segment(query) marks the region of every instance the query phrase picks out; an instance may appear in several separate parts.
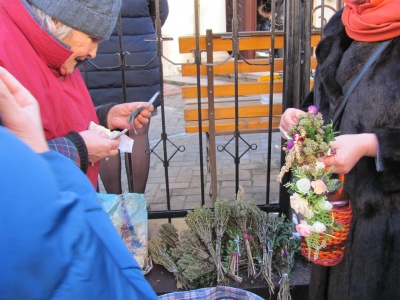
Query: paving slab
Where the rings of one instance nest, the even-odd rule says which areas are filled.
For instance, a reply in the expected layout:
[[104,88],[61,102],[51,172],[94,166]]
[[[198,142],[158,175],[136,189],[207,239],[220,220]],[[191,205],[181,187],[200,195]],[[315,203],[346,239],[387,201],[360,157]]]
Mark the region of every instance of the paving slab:
[[[191,209],[201,204],[199,141],[199,134],[186,134],[184,127],[184,101],[182,97],[182,86],[188,84],[196,84],[195,78],[187,78],[179,76],[165,77],[164,90],[164,103],[165,129],[168,139],[166,146],[168,156],[168,174],[171,203],[174,209]],[[260,204],[265,204],[266,198],[268,146],[268,133],[263,133],[241,135],[247,143],[256,145],[257,149],[248,151],[241,159],[240,168],[239,183],[243,186],[246,197],[256,200]],[[156,147],[151,155],[150,171],[146,189],[146,199],[150,210],[166,209],[166,190],[165,169],[162,137],[162,111],[159,107],[157,115],[152,117],[149,135],[150,147]],[[234,200],[235,196],[235,170],[234,159],[226,152],[217,152],[217,160],[218,198]],[[280,155],[280,150],[276,150],[275,146],[281,142],[279,133],[272,133],[271,170],[273,175],[270,182],[271,192],[270,198],[272,203],[278,201],[279,185],[276,181],[276,175],[279,171]],[[209,203],[210,175],[207,171],[207,160],[203,158],[206,202]],[[216,136],[216,145],[224,145],[233,136]],[[127,176],[123,168],[122,173],[123,192],[128,192]],[[227,148],[229,152],[234,153],[234,144],[230,144]],[[203,133],[203,143],[207,142],[206,137]],[[203,154],[206,155],[206,148],[203,144]],[[104,191],[100,180],[100,192]],[[239,144],[239,149],[243,149],[244,145]]]

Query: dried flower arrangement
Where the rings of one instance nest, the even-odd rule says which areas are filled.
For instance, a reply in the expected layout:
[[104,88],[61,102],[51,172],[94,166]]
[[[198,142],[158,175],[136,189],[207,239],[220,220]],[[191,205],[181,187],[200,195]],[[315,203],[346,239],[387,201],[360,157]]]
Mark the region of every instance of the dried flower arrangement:
[[292,180],[284,185],[291,195],[290,200],[291,206],[297,215],[299,223],[296,226],[296,230],[303,239],[303,244],[306,243],[307,251],[306,257],[313,262],[326,265],[338,264],[337,260],[327,262],[319,258],[320,250],[324,248],[329,244],[334,242],[338,244],[336,239],[342,238],[341,232],[345,229],[344,224],[335,217],[335,210],[332,202],[328,201],[330,196],[342,186],[342,182],[338,179],[332,177],[332,169],[325,167],[323,163],[318,161],[319,158],[329,155],[334,151],[329,145],[334,139],[335,132],[332,129],[332,124],[325,125],[322,116],[317,110],[315,106],[310,106],[307,113],[300,116],[296,125],[289,128],[288,134],[290,138],[287,142],[285,150],[286,154],[285,164],[282,168],[278,178],[281,182],[284,174],[290,170],[292,171]]
[[[253,201],[240,200],[230,201],[217,200],[213,210],[206,207],[198,207],[188,213],[185,219],[188,229],[178,233],[177,229],[171,224],[165,224],[160,227],[158,237],[150,239],[149,244],[150,254],[156,264],[164,265],[169,271],[174,273],[181,288],[190,289],[218,285],[230,285],[231,280],[241,283],[245,275],[252,280],[258,279],[269,284],[270,294],[274,292],[274,282],[281,281],[278,299],[290,300],[290,295],[288,282],[294,261],[293,257],[299,250],[299,243],[293,236],[293,224],[285,220],[284,216],[280,217],[260,210]],[[162,253],[156,249],[162,248]],[[155,245],[164,245],[161,247]]]

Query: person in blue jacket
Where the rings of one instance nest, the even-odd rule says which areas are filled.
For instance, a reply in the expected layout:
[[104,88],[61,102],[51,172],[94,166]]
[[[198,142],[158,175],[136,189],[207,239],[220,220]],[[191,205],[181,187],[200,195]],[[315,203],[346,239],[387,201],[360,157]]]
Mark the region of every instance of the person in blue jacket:
[[[99,44],[96,58],[87,63],[82,69],[83,74],[93,102],[95,106],[106,105],[113,103],[148,101],[160,88],[161,79],[156,45],[156,1],[159,1],[160,25],[163,26],[168,16],[169,11],[168,0],[122,0],[121,18],[109,39]],[[150,122],[135,132],[130,130],[129,135],[134,141],[132,152],[131,165],[126,164],[127,170],[131,167],[133,176],[133,193],[144,193],[146,187],[150,166],[149,139],[148,135]],[[100,175],[107,193],[122,194],[121,179],[121,157],[117,155],[101,162]],[[154,108],[153,117],[160,103],[160,95],[153,104]],[[124,67],[120,66],[121,61],[126,63]]]
[[9,73],[0,66],[0,141],[0,187],[1,199],[0,222],[0,258],[0,291],[1,299],[114,299],[157,299],[156,295],[142,274],[138,265],[125,246],[97,199],[95,191],[89,180],[74,163],[64,156],[54,151],[50,151],[44,136],[38,105],[33,96]]

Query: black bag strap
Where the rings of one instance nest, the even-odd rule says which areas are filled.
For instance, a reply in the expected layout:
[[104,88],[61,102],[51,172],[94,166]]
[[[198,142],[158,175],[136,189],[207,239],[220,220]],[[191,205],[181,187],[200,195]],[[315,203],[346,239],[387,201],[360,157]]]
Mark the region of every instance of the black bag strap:
[[351,94],[354,89],[364,75],[368,69],[377,59],[383,51],[388,45],[392,40],[388,40],[381,42],[368,59],[362,68],[346,90],[344,91],[344,95],[341,101],[336,109],[332,120],[333,126],[334,131],[338,131],[340,126],[341,117],[344,109]]

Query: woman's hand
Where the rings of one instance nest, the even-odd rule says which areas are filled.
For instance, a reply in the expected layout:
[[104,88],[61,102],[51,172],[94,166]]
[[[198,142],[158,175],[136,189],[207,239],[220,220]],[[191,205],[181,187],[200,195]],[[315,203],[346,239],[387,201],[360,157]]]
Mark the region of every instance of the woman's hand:
[[[292,126],[296,124],[297,122],[298,116],[299,116],[305,113],[304,111],[298,109],[292,108],[288,108],[282,115],[280,121],[280,127],[287,132],[289,130],[289,126]],[[283,135],[282,134],[282,138],[286,139],[287,138]]]
[[336,150],[333,151],[333,155],[322,158],[321,161],[323,161],[326,167],[333,167],[332,173],[344,174],[348,173],[354,166],[363,156],[376,157],[377,152],[378,148],[378,143],[377,138],[374,134],[370,134],[366,133],[364,134],[351,134],[343,135],[336,137],[335,141],[333,141],[329,144]]
[[31,95],[29,91],[23,87],[21,83],[11,75],[8,71],[1,67],[0,68],[0,115],[4,126],[21,139],[36,152],[40,153],[49,151],[48,145],[45,138],[40,113],[39,106],[35,98]]
[[83,131],[79,133],[84,140],[87,148],[88,153],[89,163],[93,164],[105,158],[110,156],[114,156],[118,154],[118,149],[120,138],[114,139],[110,139],[106,132],[100,130],[94,129]]
[[[131,102],[133,103],[128,103],[116,105],[111,108],[108,114],[107,119],[108,127],[110,130],[127,128],[132,129],[132,124],[128,124],[127,119],[130,114],[138,108],[142,106],[146,106],[148,102]],[[135,128],[142,128],[142,124],[148,124],[151,114],[154,109],[153,105],[150,106],[142,110],[134,120],[134,124]]]

